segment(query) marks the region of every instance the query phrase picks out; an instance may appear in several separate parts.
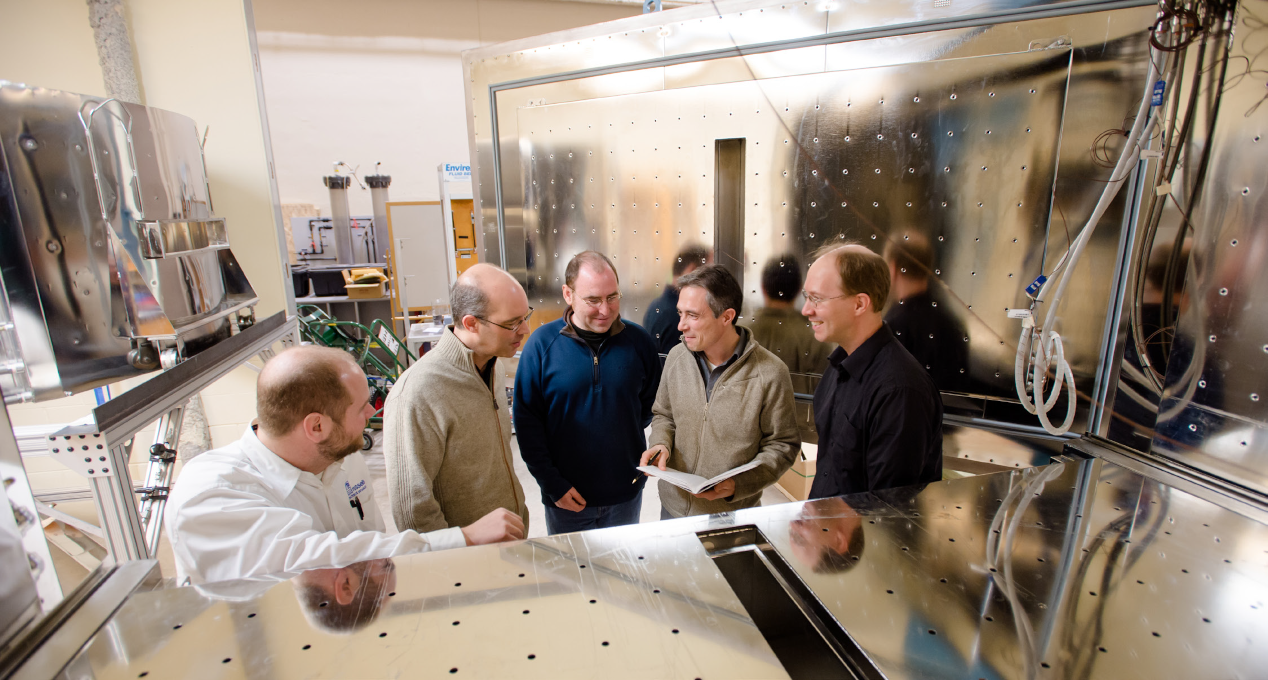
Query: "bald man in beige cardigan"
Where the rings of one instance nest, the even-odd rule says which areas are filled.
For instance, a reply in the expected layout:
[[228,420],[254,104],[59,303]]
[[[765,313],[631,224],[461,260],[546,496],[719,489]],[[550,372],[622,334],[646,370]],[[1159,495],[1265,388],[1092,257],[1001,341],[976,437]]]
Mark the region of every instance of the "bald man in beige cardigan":
[[450,294],[455,325],[448,327],[438,345],[402,374],[386,401],[384,415],[384,445],[392,515],[398,528],[425,531],[466,525],[500,506],[522,517],[527,535],[528,516],[523,491],[514,473],[510,441],[511,434],[510,411],[498,357],[512,357],[525,339],[532,310],[520,284],[504,270],[488,264],[476,264],[459,277]]

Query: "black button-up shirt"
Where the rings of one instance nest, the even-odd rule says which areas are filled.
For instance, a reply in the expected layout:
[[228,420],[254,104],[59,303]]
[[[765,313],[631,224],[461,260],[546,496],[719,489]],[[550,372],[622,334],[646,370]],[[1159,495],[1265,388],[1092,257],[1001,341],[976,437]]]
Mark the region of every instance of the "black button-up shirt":
[[838,347],[829,357],[829,363],[816,390],[814,401],[815,421],[819,439],[816,472],[809,497],[813,499],[939,481],[942,474],[942,446],[941,425],[943,410],[940,394],[925,368],[897,341],[886,324],[850,354]]

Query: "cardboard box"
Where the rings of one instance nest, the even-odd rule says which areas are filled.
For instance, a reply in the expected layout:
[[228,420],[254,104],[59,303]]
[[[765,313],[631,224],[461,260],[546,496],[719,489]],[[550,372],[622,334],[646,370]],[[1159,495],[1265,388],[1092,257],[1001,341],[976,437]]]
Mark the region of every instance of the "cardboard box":
[[815,474],[817,457],[817,445],[803,442],[801,451],[792,466],[775,485],[785,496],[794,501],[802,501],[808,498]]
[[385,284],[381,282],[370,284],[346,284],[346,293],[348,298],[353,299],[372,299],[385,297]]
[[356,268],[342,271],[342,275],[345,281],[346,296],[352,299],[370,299],[384,297],[386,276],[381,268]]

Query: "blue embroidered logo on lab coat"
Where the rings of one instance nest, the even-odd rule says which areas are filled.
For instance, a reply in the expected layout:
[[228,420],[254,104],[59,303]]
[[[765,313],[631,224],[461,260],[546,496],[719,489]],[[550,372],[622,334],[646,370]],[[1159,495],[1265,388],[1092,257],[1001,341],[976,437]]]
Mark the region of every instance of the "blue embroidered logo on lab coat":
[[354,498],[364,491],[365,491],[367,485],[365,480],[361,480],[354,486],[347,482],[344,483],[347,491],[348,497],[350,500]]

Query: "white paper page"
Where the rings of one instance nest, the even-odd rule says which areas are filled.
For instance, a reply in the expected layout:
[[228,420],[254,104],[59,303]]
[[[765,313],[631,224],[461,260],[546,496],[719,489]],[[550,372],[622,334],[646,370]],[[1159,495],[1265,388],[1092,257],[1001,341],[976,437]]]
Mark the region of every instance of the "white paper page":
[[656,466],[642,466],[637,469],[664,480],[694,494],[698,494],[715,486],[722,481],[759,466],[755,460],[727,471],[711,479],[707,479],[700,476],[671,469],[662,471]]
[[710,481],[700,476],[671,469],[661,470],[656,466],[649,465],[636,468],[650,475],[664,480],[694,494],[699,493],[704,488],[710,485]]

